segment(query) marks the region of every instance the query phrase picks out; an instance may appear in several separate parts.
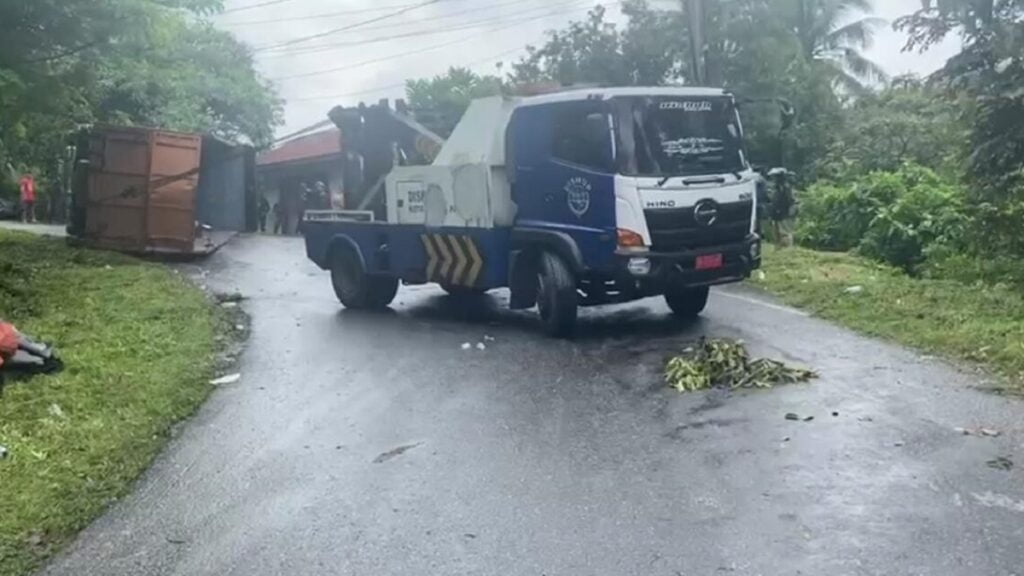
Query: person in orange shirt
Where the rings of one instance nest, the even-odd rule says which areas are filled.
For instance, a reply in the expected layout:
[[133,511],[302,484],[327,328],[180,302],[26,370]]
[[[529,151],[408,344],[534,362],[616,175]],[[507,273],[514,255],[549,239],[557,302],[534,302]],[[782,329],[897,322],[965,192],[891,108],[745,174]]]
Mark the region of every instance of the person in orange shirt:
[[36,195],[34,178],[31,173],[25,173],[20,180],[20,197],[22,205],[22,222],[35,222],[34,208],[36,199]]

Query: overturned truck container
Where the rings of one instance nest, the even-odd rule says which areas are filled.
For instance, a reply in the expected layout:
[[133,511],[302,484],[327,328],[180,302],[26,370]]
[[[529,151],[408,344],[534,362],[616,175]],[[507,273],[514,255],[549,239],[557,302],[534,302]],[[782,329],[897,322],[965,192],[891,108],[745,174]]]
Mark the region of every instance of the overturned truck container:
[[255,229],[257,208],[254,185],[254,150],[249,146],[233,145],[211,136],[143,128],[102,126],[80,133],[77,140],[68,229],[69,236],[74,241],[92,247],[138,253],[193,255],[212,252],[236,233]]

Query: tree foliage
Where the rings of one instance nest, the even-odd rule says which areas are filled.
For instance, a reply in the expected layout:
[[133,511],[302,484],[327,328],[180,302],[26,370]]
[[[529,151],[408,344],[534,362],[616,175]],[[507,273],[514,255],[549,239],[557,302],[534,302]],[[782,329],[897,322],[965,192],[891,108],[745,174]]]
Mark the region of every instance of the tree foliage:
[[102,122],[159,126],[168,129],[209,132],[227,138],[262,144],[269,142],[280,117],[280,104],[271,87],[256,74],[250,52],[230,35],[213,29],[202,17],[222,10],[222,0],[33,0],[29,2],[0,2],[0,123],[0,166],[28,166],[51,174],[69,133],[81,125]]
[[879,171],[895,171],[909,162],[941,172],[950,177],[960,177],[962,161],[967,152],[965,145],[969,132],[966,120],[966,104],[954,94],[950,94],[924,83],[915,77],[896,78],[886,89],[861,95],[846,111],[846,123],[842,138],[835,143],[827,158],[825,172],[834,178]]
[[448,137],[473,99],[500,94],[503,86],[501,79],[495,76],[479,75],[467,69],[452,67],[445,74],[429,79],[410,80],[406,84],[406,94],[408,102],[418,121],[443,137]]
[[682,19],[677,13],[652,10],[645,0],[627,0],[623,5],[623,11],[630,22],[623,32],[616,25],[607,21],[605,8],[599,5],[589,12],[585,20],[570,23],[566,29],[549,31],[546,42],[540,47],[529,46],[525,57],[514,65],[510,80],[521,83],[554,82],[563,85],[591,84],[608,85],[655,85],[679,79],[683,72],[682,62],[685,55]]
[[886,23],[881,19],[862,15],[871,13],[872,8],[870,0],[789,0],[789,10],[782,13],[797,37],[805,58],[824,66],[840,86],[853,93],[863,93],[866,82],[876,82],[887,78],[883,69],[864,55],[863,50],[871,46],[875,30]]
[[1017,256],[1024,256],[1024,235],[1019,234],[1024,224],[1024,56],[1024,0],[925,0],[918,11],[899,20],[896,25],[909,33],[908,49],[924,49],[955,32],[960,34],[965,44],[961,53],[950,59],[935,80],[950,90],[965,94],[972,102],[973,113],[968,166],[973,184],[969,189],[973,205],[977,207],[978,230],[986,247],[1007,251]]

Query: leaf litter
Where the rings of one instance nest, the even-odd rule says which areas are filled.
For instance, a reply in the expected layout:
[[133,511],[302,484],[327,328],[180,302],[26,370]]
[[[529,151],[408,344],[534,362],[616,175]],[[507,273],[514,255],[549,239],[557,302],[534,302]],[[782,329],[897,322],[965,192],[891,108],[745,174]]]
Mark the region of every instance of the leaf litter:
[[811,370],[791,367],[781,362],[765,358],[751,359],[742,341],[702,338],[696,345],[685,349],[683,353],[668,360],[665,369],[665,378],[668,385],[680,392],[688,392],[716,388],[732,389],[751,388],[771,388],[777,385],[806,382],[818,377],[817,373]]

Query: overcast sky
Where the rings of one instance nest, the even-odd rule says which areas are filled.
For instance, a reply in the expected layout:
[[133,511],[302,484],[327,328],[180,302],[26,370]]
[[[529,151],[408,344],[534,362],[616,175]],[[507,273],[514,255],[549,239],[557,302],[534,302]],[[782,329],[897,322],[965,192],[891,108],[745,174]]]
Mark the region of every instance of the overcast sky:
[[[259,69],[277,84],[280,94],[287,100],[282,135],[325,119],[327,110],[336,104],[347,105],[403,96],[403,80],[441,74],[450,66],[465,66],[482,73],[495,73],[497,63],[517,60],[525,45],[541,43],[545,31],[582,17],[595,4],[604,4],[614,20],[621,20],[617,0],[444,0],[415,9],[427,0],[226,0],[228,13],[217,17],[218,24],[255,48]],[[904,36],[887,28],[880,31],[868,55],[892,74],[933,72],[956,52],[958,40],[952,39],[924,54],[901,53]],[[920,5],[920,0],[875,0],[876,15],[891,21]],[[654,0],[654,4],[667,7],[677,4],[679,0]],[[348,30],[337,30],[362,22],[367,23]],[[298,41],[312,35],[323,35],[306,41]]]

